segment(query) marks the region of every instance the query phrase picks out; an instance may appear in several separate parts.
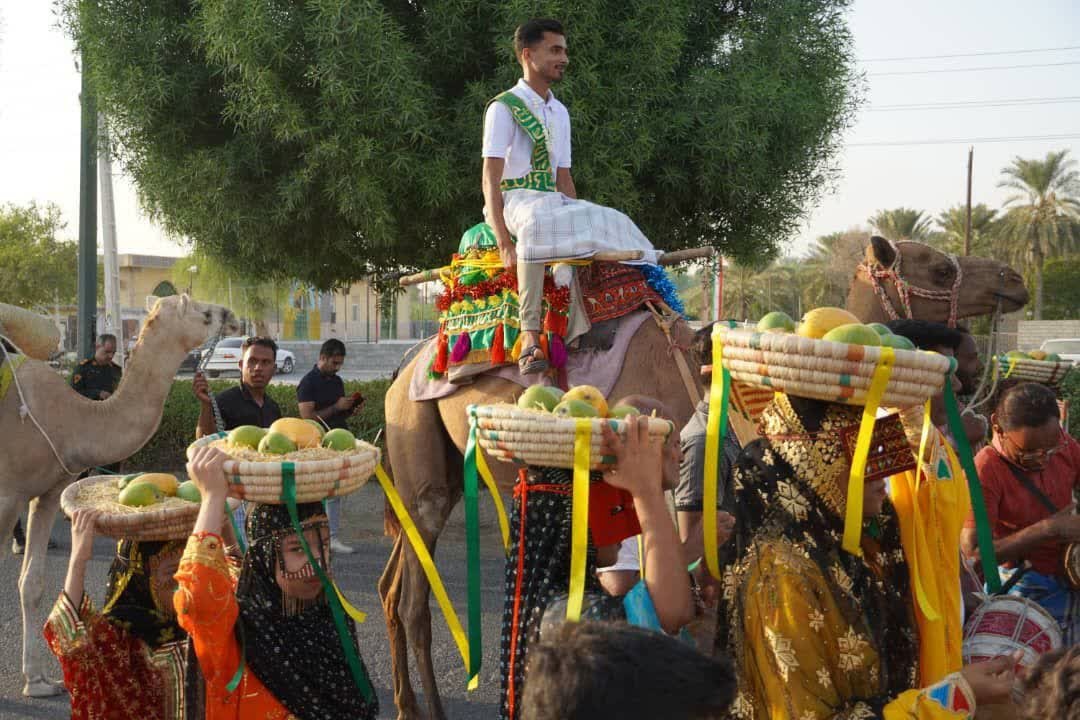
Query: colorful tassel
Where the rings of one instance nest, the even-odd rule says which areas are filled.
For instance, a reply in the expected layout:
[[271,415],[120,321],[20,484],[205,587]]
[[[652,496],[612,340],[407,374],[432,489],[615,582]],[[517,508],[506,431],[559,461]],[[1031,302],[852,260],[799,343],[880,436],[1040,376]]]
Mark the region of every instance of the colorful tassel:
[[549,309],[545,314],[543,327],[544,331],[554,334],[565,335],[568,328],[568,315]]
[[520,357],[522,348],[522,339],[523,335],[519,333],[513,346],[511,352],[511,360],[516,363]]
[[493,338],[490,352],[491,364],[495,366],[501,365],[506,362],[506,349],[504,346],[504,325],[501,323],[496,326]]
[[448,369],[448,339],[445,331],[440,331],[437,342],[437,348],[432,368],[432,373],[438,375],[442,375],[446,373]]
[[552,367],[558,369],[565,367],[568,357],[568,353],[565,344],[561,335],[552,333],[550,339],[550,351],[549,361]]
[[471,349],[471,339],[468,331],[460,334],[455,342],[450,358],[450,362],[454,364],[462,363],[468,355]]
[[549,350],[549,343],[548,334],[542,331],[539,335],[539,344],[544,357],[548,359],[550,365],[550,360],[551,356]]

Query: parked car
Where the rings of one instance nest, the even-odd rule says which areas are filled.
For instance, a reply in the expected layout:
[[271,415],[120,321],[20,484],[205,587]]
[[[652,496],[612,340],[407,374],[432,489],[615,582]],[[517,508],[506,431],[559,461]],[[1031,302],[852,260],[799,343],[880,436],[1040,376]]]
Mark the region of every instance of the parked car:
[[[216,378],[223,372],[238,371],[238,364],[241,358],[241,348],[245,338],[239,337],[227,337],[218,342],[210,359],[206,366],[206,371],[209,377]],[[292,352],[279,348],[276,357],[276,368],[278,372],[286,375],[292,373],[295,367],[295,357]]]
[[203,353],[208,350],[207,346],[203,345],[188,352],[178,369],[177,374],[186,373],[194,373],[197,369]]
[[1080,338],[1073,338],[1071,339],[1050,339],[1043,342],[1039,349],[1047,353],[1056,353],[1064,360],[1068,360],[1076,363],[1080,363]]

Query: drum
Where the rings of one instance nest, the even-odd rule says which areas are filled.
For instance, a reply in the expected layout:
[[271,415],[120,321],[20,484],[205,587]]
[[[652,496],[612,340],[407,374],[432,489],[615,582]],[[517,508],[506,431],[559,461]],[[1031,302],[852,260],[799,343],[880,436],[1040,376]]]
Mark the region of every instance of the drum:
[[1064,578],[1071,589],[1076,590],[1080,589],[1080,543],[1072,543],[1067,546],[1064,554],[1063,573]]
[[1052,615],[1036,603],[1023,597],[1012,595],[1000,595],[986,598],[966,622],[962,652],[965,664],[987,660],[1019,650],[1025,653],[1019,664],[1031,668],[1042,654],[1063,647],[1063,638],[1060,626]]

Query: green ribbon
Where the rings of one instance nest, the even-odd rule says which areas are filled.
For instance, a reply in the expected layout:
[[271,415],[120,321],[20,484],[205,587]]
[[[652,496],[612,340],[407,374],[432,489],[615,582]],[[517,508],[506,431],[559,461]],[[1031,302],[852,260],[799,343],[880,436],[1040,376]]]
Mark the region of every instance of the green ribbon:
[[482,647],[481,643],[480,560],[479,518],[478,507],[479,484],[477,464],[477,445],[476,441],[477,425],[473,407],[470,407],[470,428],[464,457],[464,502],[466,530],[467,586],[468,656],[468,673],[470,686],[475,686],[481,665]]
[[298,518],[296,495],[295,468],[293,462],[282,462],[282,490],[280,498],[287,508],[293,529],[297,535],[301,546],[320,580],[327,599],[343,650],[355,684],[368,703],[373,702],[375,697],[371,682],[358,656],[353,639],[348,631],[344,618],[344,611],[337,593],[321,565],[316,561],[303,533]]
[[246,642],[243,629],[243,624],[238,622],[236,625],[239,629],[240,639],[239,637],[240,650],[239,655],[240,655],[238,667],[233,676],[226,686],[226,690],[230,693],[234,692],[238,687],[243,677],[246,665]]
[[991,594],[1000,593],[1001,583],[993,542],[992,531],[989,521],[982,489],[975,466],[972,450],[964,428],[956,398],[953,391],[950,377],[951,369],[947,375],[943,394],[949,429],[952,433],[960,461],[968,481],[969,492],[977,534],[977,540],[985,579]]

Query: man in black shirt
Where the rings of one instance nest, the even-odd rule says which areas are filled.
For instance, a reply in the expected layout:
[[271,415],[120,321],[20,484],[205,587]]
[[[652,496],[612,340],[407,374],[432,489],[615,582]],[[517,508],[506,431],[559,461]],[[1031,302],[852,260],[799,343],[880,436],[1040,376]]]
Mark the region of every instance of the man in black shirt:
[[[281,410],[275,401],[264,392],[275,372],[277,347],[273,339],[262,337],[252,337],[245,340],[239,365],[241,372],[241,384],[215,396],[226,431],[244,425],[252,425],[265,428],[281,417]],[[202,373],[196,373],[193,384],[193,392],[202,405],[196,432],[196,438],[217,432],[209,395],[209,385]]]
[[98,336],[93,357],[85,359],[76,366],[71,379],[71,385],[79,393],[92,400],[107,400],[116,390],[122,378],[122,369],[113,362],[117,347],[117,338],[111,334],[103,334]]
[[[299,412],[302,418],[315,419],[330,428],[347,428],[347,419],[361,406],[352,396],[346,395],[343,381],[338,373],[344,363],[346,348],[340,340],[331,338],[322,344],[317,364],[301,380],[297,389]],[[351,554],[355,550],[338,539],[338,530],[340,519],[340,498],[330,498],[325,503],[327,511],[332,551],[343,554]]]

